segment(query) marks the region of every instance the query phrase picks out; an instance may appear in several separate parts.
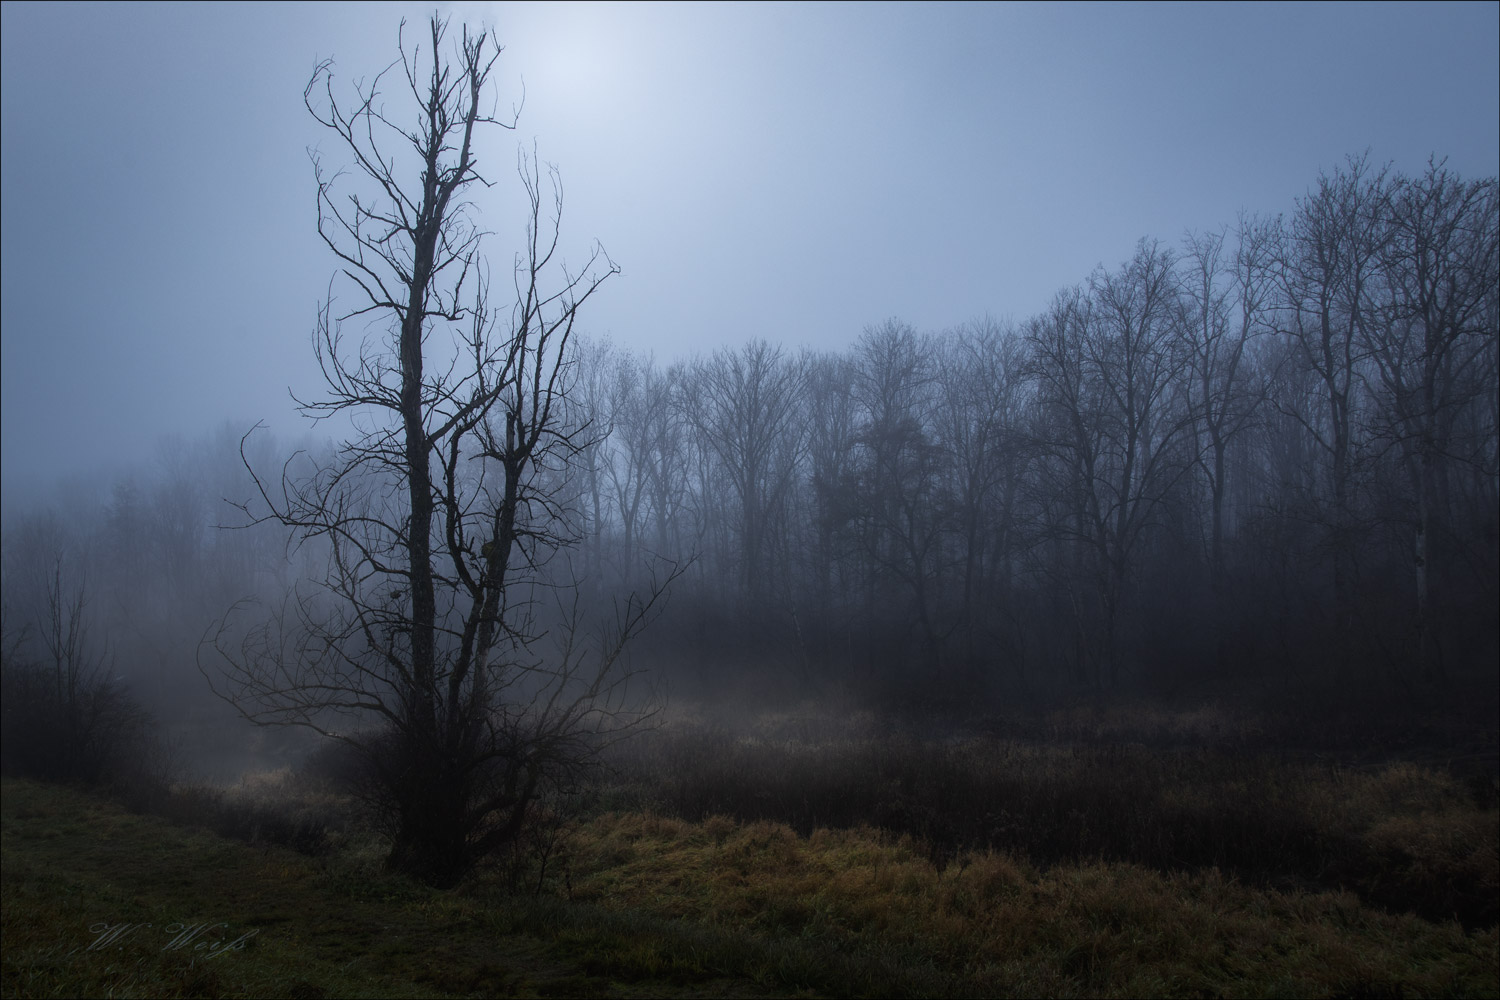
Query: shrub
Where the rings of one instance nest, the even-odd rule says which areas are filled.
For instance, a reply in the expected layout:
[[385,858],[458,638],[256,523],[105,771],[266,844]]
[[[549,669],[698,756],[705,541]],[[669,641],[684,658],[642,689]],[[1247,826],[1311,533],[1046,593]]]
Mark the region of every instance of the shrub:
[[3,734],[0,738],[0,769],[6,774],[89,784],[130,783],[154,778],[166,768],[165,755],[156,737],[154,719],[111,672],[109,655],[91,648],[84,620],[86,597],[82,587],[65,600],[59,568],[49,588],[46,619],[40,623],[41,652],[34,652],[30,628],[12,632],[7,621],[5,640],[0,645],[0,696],[3,700]]

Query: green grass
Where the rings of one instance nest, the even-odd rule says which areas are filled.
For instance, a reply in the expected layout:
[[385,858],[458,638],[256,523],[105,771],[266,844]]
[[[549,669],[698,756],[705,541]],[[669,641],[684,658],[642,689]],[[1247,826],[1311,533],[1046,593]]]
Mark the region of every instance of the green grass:
[[[664,991],[632,969],[581,961],[598,940],[607,954],[621,933],[612,917],[590,925],[585,907],[575,914],[551,900],[518,899],[501,904],[467,895],[438,892],[380,871],[378,845],[348,845],[337,858],[315,861],[280,847],[260,848],[126,812],[109,802],[69,790],[8,779],[3,784],[3,995],[46,997],[333,996],[367,997],[655,995]],[[705,995],[761,995],[754,985],[713,976],[702,981]],[[176,924],[216,925],[188,946],[171,950]],[[106,947],[93,947],[106,925],[135,928]],[[232,945],[248,933],[241,946],[213,952],[194,943]]]
[[[3,788],[3,991],[6,996],[710,996],[970,995],[1479,996],[1500,994],[1500,932],[1376,910],[1350,893],[1280,891],[1243,883],[1212,869],[1170,873],[1123,862],[1081,861],[1042,867],[995,852],[969,850],[938,866],[923,843],[866,828],[798,834],[783,824],[712,817],[697,823],[645,813],[605,813],[573,822],[553,857],[541,896],[506,891],[503,863],[458,892],[438,892],[382,872],[380,843],[351,835],[318,859],[273,846],[253,846],[127,811],[77,792],[6,779]],[[1408,816],[1380,833],[1397,846],[1422,842],[1412,858],[1446,857],[1465,846],[1450,824],[1425,825]],[[165,949],[171,924],[206,922],[216,925],[201,941],[244,943],[241,949]],[[111,947],[90,949],[102,924],[142,925]],[[1401,795],[1410,774],[1386,780],[1382,794]]]

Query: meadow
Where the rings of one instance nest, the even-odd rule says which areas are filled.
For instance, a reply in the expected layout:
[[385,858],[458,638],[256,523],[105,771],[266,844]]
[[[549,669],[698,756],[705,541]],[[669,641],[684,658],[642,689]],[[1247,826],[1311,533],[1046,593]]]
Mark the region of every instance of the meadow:
[[859,712],[786,711],[737,720],[678,709],[661,727],[622,747],[595,785],[540,809],[523,839],[457,890],[441,892],[383,870],[385,846],[358,805],[329,783],[337,762],[318,754],[297,768],[248,774],[236,785],[108,796],[7,778],[3,790],[5,996],[1493,996],[1500,992],[1500,811],[1485,733],[1437,761],[1416,746],[1374,761],[1320,751],[1287,752],[1263,723],[1211,707],[1175,712],[1134,707],[1054,711],[1022,725],[994,722],[938,733]]

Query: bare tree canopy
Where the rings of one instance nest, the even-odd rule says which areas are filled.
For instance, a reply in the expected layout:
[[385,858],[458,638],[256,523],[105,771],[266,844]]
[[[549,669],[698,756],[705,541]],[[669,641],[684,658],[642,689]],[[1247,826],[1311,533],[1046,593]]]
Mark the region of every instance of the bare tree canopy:
[[[310,114],[336,136],[350,169],[330,173],[315,152],[319,234],[341,264],[313,338],[327,393],[300,406],[315,419],[348,414],[358,431],[308,475],[285,468],[278,483],[257,477],[269,518],[328,548],[328,573],[315,589],[297,593],[265,624],[245,629],[243,608],[219,623],[207,642],[223,663],[209,678],[248,720],[263,724],[306,726],[347,743],[363,758],[369,793],[390,820],[393,866],[447,886],[520,830],[530,804],[548,787],[568,786],[608,739],[629,731],[644,715],[627,700],[623,646],[645,623],[663,588],[623,600],[609,629],[586,631],[562,551],[570,540],[568,467],[594,431],[567,403],[573,377],[571,348],[578,311],[618,268],[597,243],[580,268],[568,268],[560,251],[561,188],[554,168],[543,174],[534,155],[518,160],[528,216],[524,247],[516,254],[510,307],[494,304],[472,197],[492,185],[481,172],[475,136],[484,129],[513,126],[487,111],[498,48],[488,34],[467,29],[447,57],[447,23],[434,15],[422,45],[401,40],[399,61],[341,99],[329,62],[318,67],[304,95]],[[381,87],[396,83],[411,116],[397,116]],[[353,305],[336,310],[334,289],[353,293]],[[355,320],[378,335],[347,336]]]

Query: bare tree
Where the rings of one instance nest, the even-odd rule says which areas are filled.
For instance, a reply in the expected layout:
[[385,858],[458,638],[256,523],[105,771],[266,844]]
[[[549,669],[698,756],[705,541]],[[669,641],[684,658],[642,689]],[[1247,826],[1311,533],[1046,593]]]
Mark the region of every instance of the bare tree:
[[1036,444],[1051,461],[1042,464],[1043,488],[1063,500],[1051,519],[1053,533],[1082,545],[1093,576],[1092,598],[1097,601],[1100,636],[1092,643],[1082,643],[1094,657],[1095,683],[1117,683],[1119,671],[1117,633],[1139,544],[1188,465],[1178,444],[1189,424],[1185,403],[1177,393],[1187,362],[1181,331],[1183,313],[1174,256],[1153,241],[1142,240],[1132,260],[1115,273],[1099,269],[1091,279],[1089,296],[1065,293],[1028,333],[1040,413]]
[[752,342],[739,351],[722,350],[693,365],[689,381],[682,386],[681,397],[686,418],[727,475],[739,505],[739,571],[745,595],[757,606],[765,596],[764,572],[772,518],[792,487],[804,442],[805,426],[798,418],[798,403],[806,377],[800,360],[784,358],[781,349],[762,340]]
[[686,433],[680,409],[674,403],[676,388],[683,376],[683,367],[676,364],[662,371],[649,361],[644,368],[641,390],[642,400],[639,416],[645,421],[647,446],[644,452],[651,507],[655,522],[654,550],[676,561],[681,558],[686,546],[680,534],[688,488],[686,459],[684,453]]
[[[114,655],[91,639],[88,589],[82,581],[72,586],[65,575],[63,554],[54,552],[45,586],[45,602],[32,623],[15,629],[10,607],[0,610],[0,688],[3,692],[4,731],[0,751],[5,773],[18,773],[47,779],[93,783],[140,774],[152,749],[152,720],[116,675]],[[40,638],[41,654],[35,660],[27,649],[32,632]]]
[[[569,418],[570,345],[578,310],[618,268],[597,244],[580,268],[568,269],[558,252],[562,188],[550,170],[550,198],[534,156],[519,159],[527,210],[526,245],[514,258],[514,301],[508,310],[493,309],[470,194],[490,185],[479,172],[476,132],[502,123],[484,109],[498,49],[487,34],[465,31],[451,58],[443,55],[447,23],[434,16],[426,49],[401,42],[399,60],[343,104],[335,94],[330,63],[319,66],[304,95],[312,117],[337,137],[364,188],[339,198],[342,175],[318,170],[318,228],[356,302],[340,314],[326,302],[313,340],[328,394],[301,407],[314,418],[349,416],[357,431],[312,475],[257,480],[271,519],[330,546],[329,571],[314,591],[296,593],[268,624],[244,629],[233,612],[207,638],[223,659],[215,689],[253,723],[304,726],[343,741],[362,757],[372,796],[385,810],[393,841],[389,864],[439,885],[452,885],[521,830],[529,805],[550,785],[568,785],[606,742],[642,719],[624,690],[631,674],[620,661],[625,642],[646,623],[662,587],[623,601],[610,628],[586,632],[559,552],[570,539],[567,468],[591,430]],[[415,110],[409,126],[387,112],[381,87],[389,75],[408,90]],[[355,320],[388,330],[383,342],[345,340],[346,323]]]
[[1500,210],[1495,179],[1465,182],[1434,160],[1420,179],[1397,179],[1391,197],[1390,238],[1383,242],[1383,274],[1390,297],[1387,316],[1367,328],[1365,344],[1374,366],[1384,404],[1385,435],[1397,443],[1409,476],[1412,500],[1413,560],[1419,657],[1424,674],[1441,674],[1442,662],[1432,619],[1430,573],[1433,560],[1432,534],[1443,506],[1440,495],[1450,465],[1471,449],[1456,447],[1455,418],[1494,382],[1495,301],[1500,280]]
[[1265,223],[1241,218],[1234,249],[1226,248],[1226,231],[1191,234],[1186,238],[1184,296],[1189,315],[1183,326],[1191,383],[1189,389],[1195,430],[1202,435],[1196,453],[1210,492],[1210,572],[1216,591],[1222,584],[1224,572],[1224,517],[1228,450],[1233,440],[1249,426],[1265,393],[1247,362],[1247,348],[1259,334],[1267,332],[1266,319],[1271,291],[1271,260],[1274,230]]
[[944,501],[943,456],[933,433],[937,406],[935,341],[895,318],[865,329],[855,348],[854,396],[862,411],[853,501],[849,512],[868,561],[867,611],[872,619],[878,583],[888,582],[909,593],[913,623],[920,634],[928,670],[941,671],[943,646],[954,624],[938,620],[938,596],[948,574],[939,570]]
[[937,384],[939,399],[935,429],[947,460],[953,526],[962,566],[958,617],[966,638],[966,656],[971,668],[978,662],[977,640],[982,623],[1003,613],[1001,606],[1009,597],[1012,563],[1017,546],[1016,510],[1025,454],[1021,430],[1024,364],[1023,343],[1012,326],[987,316],[964,325],[941,342]]
[[1334,635],[1342,674],[1350,663],[1356,544],[1356,474],[1361,424],[1358,418],[1363,401],[1361,370],[1366,365],[1372,324],[1378,321],[1379,259],[1388,236],[1389,181],[1384,170],[1372,173],[1364,158],[1350,159],[1348,169],[1319,177],[1317,190],[1298,202],[1298,209],[1281,244],[1278,333],[1287,341],[1293,363],[1317,383],[1319,399],[1308,408],[1278,401],[1278,408],[1301,425],[1324,460],[1326,497],[1320,518],[1328,527],[1335,615]]
[[[820,653],[826,658],[829,652],[827,639],[836,607],[846,601],[852,580],[839,540],[849,504],[844,495],[855,481],[859,420],[855,388],[856,372],[852,359],[836,354],[809,354],[804,361],[808,377],[807,404],[808,479],[805,506],[810,538],[806,546],[811,572],[813,621],[819,625]],[[801,622],[794,623],[805,639]]]
[[613,377],[608,396],[613,446],[604,462],[623,536],[623,552],[628,560],[636,548],[644,519],[648,493],[647,453],[649,441],[646,423],[642,416],[644,371],[647,366],[632,354],[625,353],[613,367]]
[[683,431],[681,409],[673,404],[674,386],[680,372],[660,369],[651,355],[639,356],[627,351],[612,360],[610,384],[604,395],[611,420],[610,448],[600,461],[607,475],[622,533],[623,551],[628,560],[643,544],[656,553],[681,553],[682,546],[676,534],[686,487],[686,470],[681,452]]

